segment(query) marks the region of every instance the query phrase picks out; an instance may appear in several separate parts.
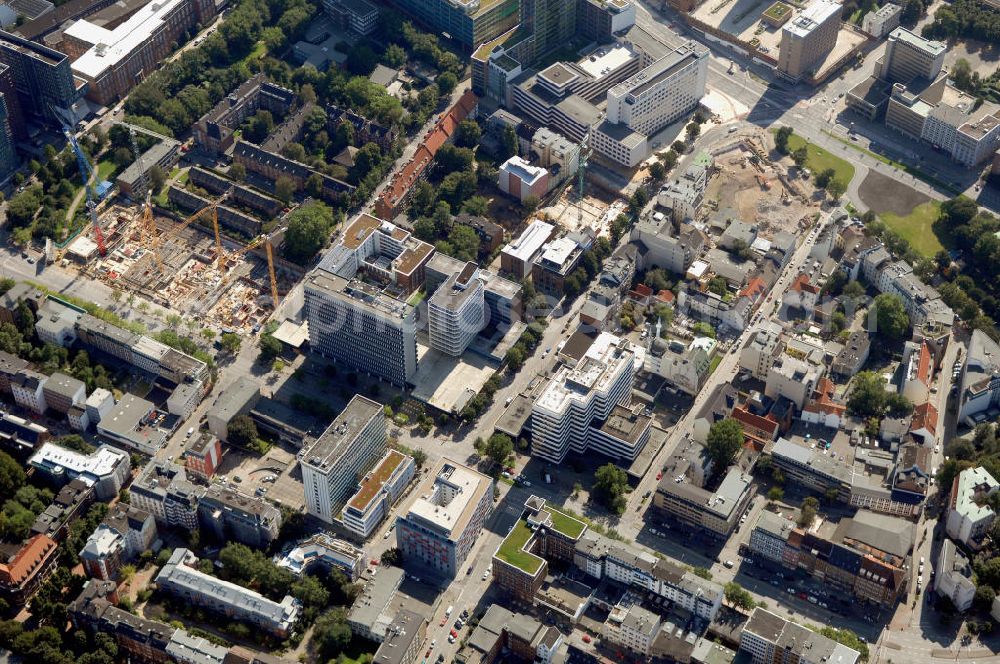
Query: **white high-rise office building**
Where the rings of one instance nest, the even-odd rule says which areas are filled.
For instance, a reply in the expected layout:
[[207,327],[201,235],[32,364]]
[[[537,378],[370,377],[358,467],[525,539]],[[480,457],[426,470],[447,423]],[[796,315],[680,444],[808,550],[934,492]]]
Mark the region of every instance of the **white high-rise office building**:
[[359,480],[384,455],[387,439],[385,417],[383,406],[357,394],[316,441],[299,452],[305,501],[308,513],[328,523],[333,523],[346,500],[356,490]]
[[634,354],[626,341],[608,333],[602,333],[575,366],[561,366],[532,407],[531,421],[532,437],[532,455],[560,464],[569,452],[584,453],[591,445],[609,456],[633,459],[647,439],[634,440],[638,447],[627,448],[627,441],[622,441],[623,447],[616,448],[610,438],[601,435],[600,429],[591,425],[596,421],[603,422],[609,418],[616,406],[628,404],[634,375]]
[[452,275],[436,289],[428,301],[428,331],[431,347],[450,356],[460,356],[486,324],[485,284],[479,275],[478,265],[469,261],[460,272]]

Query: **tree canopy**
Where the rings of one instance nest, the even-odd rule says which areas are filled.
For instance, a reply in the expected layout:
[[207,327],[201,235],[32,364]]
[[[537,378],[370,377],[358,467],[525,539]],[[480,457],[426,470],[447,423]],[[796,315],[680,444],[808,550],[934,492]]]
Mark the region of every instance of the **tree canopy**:
[[289,215],[288,226],[285,234],[284,251],[285,257],[293,262],[304,265],[314,257],[318,251],[324,247],[335,227],[335,219],[332,209],[322,202],[318,201],[312,201],[295,210]]
[[727,417],[712,424],[709,430],[706,446],[706,452],[715,464],[714,472],[719,475],[734,462],[743,446],[744,438],[742,426],[737,420]]
[[626,505],[626,494],[628,490],[628,480],[625,471],[610,462],[598,468],[595,474],[593,488],[598,499],[612,511],[619,515],[624,513]]

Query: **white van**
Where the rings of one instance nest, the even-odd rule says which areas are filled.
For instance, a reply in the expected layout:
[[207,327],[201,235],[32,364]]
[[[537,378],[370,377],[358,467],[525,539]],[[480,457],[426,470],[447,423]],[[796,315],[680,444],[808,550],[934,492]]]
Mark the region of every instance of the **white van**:
[[449,618],[452,613],[454,608],[452,605],[449,605],[446,610],[445,612],[445,616]]
[[195,430],[193,426],[191,428],[190,426],[186,433],[185,438],[190,438],[194,431]]

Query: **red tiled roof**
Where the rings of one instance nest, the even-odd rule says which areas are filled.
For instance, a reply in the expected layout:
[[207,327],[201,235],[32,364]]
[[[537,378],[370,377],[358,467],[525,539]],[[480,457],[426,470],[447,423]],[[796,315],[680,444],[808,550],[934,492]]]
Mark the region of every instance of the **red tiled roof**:
[[417,149],[412,159],[393,179],[381,195],[376,205],[376,213],[387,219],[394,216],[401,201],[432,161],[437,152],[453,134],[462,120],[470,114],[477,104],[477,97],[468,89],[457,102],[442,117],[428,135],[425,141]]
[[668,303],[672,303],[674,301],[675,297],[672,291],[664,289],[659,291],[656,296],[660,301]]
[[930,385],[931,359],[931,355],[929,347],[926,342],[922,342],[920,352],[916,377],[926,385]]
[[935,434],[938,416],[936,408],[929,402],[925,402],[915,408],[911,419],[910,430],[914,431],[922,429],[927,429],[931,434]]
[[27,541],[9,563],[0,563],[0,582],[7,586],[20,586],[38,570],[48,558],[55,554],[57,545],[54,540],[43,534],[38,534]]
[[790,287],[793,290],[814,294],[818,294],[821,290],[815,285],[810,283],[809,276],[803,273],[800,273],[793,282]]
[[738,293],[742,297],[750,297],[755,299],[762,294],[766,286],[765,283],[761,277],[755,277]]
[[652,288],[644,284],[638,284],[632,291],[643,297],[647,297],[653,294]]
[[738,421],[756,429],[767,431],[777,432],[778,422],[769,416],[763,417],[742,408],[737,407],[733,409],[731,416]]

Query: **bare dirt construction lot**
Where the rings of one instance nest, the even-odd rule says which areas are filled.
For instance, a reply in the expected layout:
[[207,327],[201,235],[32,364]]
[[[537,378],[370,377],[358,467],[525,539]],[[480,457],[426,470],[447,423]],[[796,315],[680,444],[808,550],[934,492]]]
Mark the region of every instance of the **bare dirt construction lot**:
[[764,163],[754,157],[753,152],[741,143],[736,143],[729,149],[719,152],[715,155],[714,164],[717,171],[709,182],[705,196],[707,216],[724,223],[727,218],[739,219],[757,225],[764,236],[783,231],[796,234],[803,225],[803,220],[810,219],[815,210],[810,200],[806,198],[812,193],[812,186],[797,180],[793,187],[802,187],[804,191],[789,190],[772,165]]
[[911,214],[915,208],[931,200],[928,196],[908,186],[878,172],[871,170],[859,188],[859,195],[865,205],[877,214],[881,215],[887,213],[895,215],[904,216]]

